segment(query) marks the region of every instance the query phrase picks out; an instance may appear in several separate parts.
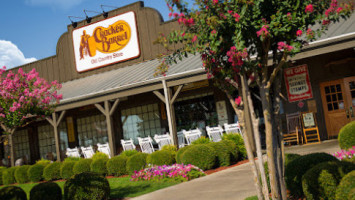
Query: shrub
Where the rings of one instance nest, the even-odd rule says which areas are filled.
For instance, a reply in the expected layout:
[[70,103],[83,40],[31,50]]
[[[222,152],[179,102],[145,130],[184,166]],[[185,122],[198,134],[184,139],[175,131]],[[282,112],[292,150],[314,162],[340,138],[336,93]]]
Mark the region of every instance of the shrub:
[[17,183],[21,183],[20,184],[29,182],[29,178],[28,177],[27,172],[30,166],[28,165],[24,165],[19,167],[15,170],[15,174],[14,175]]
[[83,158],[77,157],[68,157],[66,158],[65,158],[63,162],[72,161],[76,162],[77,161],[81,160]]
[[238,149],[236,145],[233,141],[229,140],[224,140],[220,141],[220,142],[225,144],[227,148],[231,155],[231,162],[235,162],[238,161],[238,155],[239,157]]
[[184,152],[181,159],[184,164],[191,164],[198,167],[203,170],[205,170],[210,169],[214,167],[216,163],[216,153],[214,149],[205,144],[201,144],[199,145],[193,145]]
[[103,158],[108,160],[109,158],[110,157],[106,154],[101,152],[97,152],[93,155],[92,160],[95,161],[97,159]]
[[192,145],[201,144],[207,144],[211,142],[210,139],[205,137],[206,136],[201,136],[201,137],[191,143]]
[[138,153],[138,151],[136,150],[125,150],[127,151],[123,151],[120,155],[128,157],[130,157]]
[[353,188],[349,193],[349,194],[347,198],[349,200],[354,200],[355,198],[355,188]]
[[40,164],[45,166],[51,163],[51,161],[50,160],[42,159],[37,161],[36,160],[36,164]]
[[0,185],[4,184],[3,183],[2,178],[3,171],[7,169],[8,168],[4,167],[0,166]]
[[126,165],[128,157],[120,155],[112,158],[108,161],[106,167],[107,165],[108,174],[110,175],[119,176],[127,174]]
[[31,190],[30,193],[30,200],[62,200],[62,190],[57,183],[51,182],[46,182],[35,185]]
[[341,129],[339,133],[338,139],[340,148],[346,150],[347,150],[352,147],[355,146],[355,121],[353,121],[347,124],[343,127]]
[[292,196],[301,197],[303,196],[302,183],[302,176],[310,169],[314,166],[320,163],[330,161],[337,161],[337,159],[329,154],[325,153],[311,153],[313,154],[308,154],[295,159],[293,161],[289,162],[287,166],[285,166],[285,180],[288,190],[289,188],[290,193]]
[[346,175],[341,179],[340,183],[337,188],[336,191],[335,199],[338,200],[352,200],[348,198],[349,195],[352,190],[355,190],[355,170],[352,171]]
[[107,172],[107,166],[106,168],[107,161],[110,159],[102,157],[101,158],[97,158],[92,161],[90,167],[91,171],[94,172],[104,175],[105,175],[109,172]]
[[222,137],[222,140],[229,140],[233,141],[236,145],[239,153],[238,157],[243,160],[247,158],[247,154],[246,149],[244,143],[243,137],[238,133],[232,133],[228,134],[224,134]]
[[131,174],[135,171],[138,171],[145,168],[146,166],[146,159],[148,155],[144,153],[138,152],[140,153],[137,153],[128,158],[126,168],[127,166],[127,171],[130,175]]
[[188,145],[190,146],[186,146],[179,149],[176,154],[176,163],[183,164],[181,159],[184,152],[188,149],[192,147],[192,145]]
[[174,145],[164,145],[161,150],[166,150],[170,151],[177,152],[177,147]]
[[228,148],[226,144],[222,142],[211,142],[213,143],[209,143],[208,146],[213,148],[215,150],[217,157],[217,165],[220,166],[229,166],[231,164],[231,160],[232,156],[231,153]]
[[41,164],[36,164],[31,166],[30,166],[27,172],[28,177],[31,182],[38,182],[42,180],[43,178],[43,171],[45,166]]
[[60,174],[60,170],[61,164],[60,162],[54,162],[49,164],[44,168],[43,173],[43,178],[47,181],[49,181],[59,179],[61,178]]
[[0,199],[3,200],[27,200],[27,197],[25,191],[19,187],[15,186],[8,186],[1,189],[0,190]]
[[335,195],[337,186],[342,178],[348,173],[355,169],[355,164],[347,162],[335,161],[329,162],[324,162],[317,165],[313,167],[306,172],[302,178],[302,183],[303,191],[307,199],[307,200],[326,199],[335,199]]
[[285,158],[284,163],[285,167],[291,162],[296,159],[302,156],[298,154],[288,153],[286,155],[285,153]]
[[148,155],[147,159],[147,163],[154,165],[171,165],[175,163],[175,154],[173,151],[163,150],[158,150],[160,151],[156,151],[151,154]]
[[15,174],[15,170],[19,167],[10,167],[12,168],[8,168],[4,170],[2,176],[2,180],[4,185],[12,184],[16,182],[14,172]]
[[75,166],[76,161],[66,161],[64,162],[63,162],[60,168],[60,174],[61,178],[65,179],[69,179],[73,174],[74,176],[73,170],[74,164]]
[[99,174],[92,172],[86,172],[78,174],[75,175],[66,182],[64,186],[64,199],[67,200],[92,200],[90,199],[106,200],[109,198],[110,190],[109,182],[108,182],[106,178],[105,178]]
[[93,159],[82,159],[78,161],[74,164],[73,171],[74,174],[79,174],[85,172],[90,172],[90,167],[92,160]]

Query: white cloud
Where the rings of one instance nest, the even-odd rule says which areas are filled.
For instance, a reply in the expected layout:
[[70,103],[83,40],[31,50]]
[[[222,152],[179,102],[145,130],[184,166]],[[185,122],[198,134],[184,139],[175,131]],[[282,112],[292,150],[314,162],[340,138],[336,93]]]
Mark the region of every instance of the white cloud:
[[33,62],[37,60],[36,58],[25,58],[24,54],[21,51],[17,46],[10,41],[2,40],[0,40],[0,66],[2,69],[2,66],[6,66],[7,69],[22,65],[28,63]]
[[26,3],[30,5],[37,6],[48,6],[54,8],[60,7],[60,8],[64,9],[68,9],[74,6],[81,4],[81,3],[86,0],[25,0]]

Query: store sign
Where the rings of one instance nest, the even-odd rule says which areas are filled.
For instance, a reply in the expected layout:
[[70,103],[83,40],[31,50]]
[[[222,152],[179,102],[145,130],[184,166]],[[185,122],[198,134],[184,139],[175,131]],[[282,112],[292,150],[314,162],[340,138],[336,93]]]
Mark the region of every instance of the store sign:
[[301,101],[301,100],[313,98],[313,96],[309,77],[307,65],[301,65],[303,66],[299,66],[285,69],[284,72],[285,79],[288,95],[289,102]]
[[109,65],[110,64],[120,62],[138,57],[140,54],[136,22],[135,13],[132,11],[113,17],[76,29],[72,33],[76,68],[78,72],[82,72]]

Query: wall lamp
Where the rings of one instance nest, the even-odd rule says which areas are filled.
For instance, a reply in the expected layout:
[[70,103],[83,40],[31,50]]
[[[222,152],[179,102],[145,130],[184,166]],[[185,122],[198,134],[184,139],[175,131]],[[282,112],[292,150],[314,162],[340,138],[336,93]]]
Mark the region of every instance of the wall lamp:
[[107,5],[101,5],[101,9],[102,9],[104,18],[107,18],[108,16],[108,12],[107,12],[102,8],[104,7],[116,8],[120,8],[118,7]]
[[73,16],[68,16],[68,17],[72,24],[73,28],[76,28],[77,26],[77,22],[75,22],[70,18],[83,19],[85,18]]

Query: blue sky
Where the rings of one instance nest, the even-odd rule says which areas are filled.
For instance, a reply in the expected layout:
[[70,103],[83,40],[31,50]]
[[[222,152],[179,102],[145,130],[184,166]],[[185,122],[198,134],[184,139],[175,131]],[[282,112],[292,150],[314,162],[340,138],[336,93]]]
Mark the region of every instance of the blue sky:
[[[136,0],[2,0],[0,10],[0,25],[1,29],[0,34],[0,67],[5,65],[9,68],[21,65],[23,64],[55,55],[56,49],[57,41],[62,34],[67,31],[67,26],[70,22],[67,16],[74,16],[85,17],[83,9],[102,12],[100,5],[108,5],[117,7],[121,7],[138,1]],[[169,11],[164,0],[144,0],[144,6],[154,8],[160,11],[165,20],[169,19],[168,15]],[[115,8],[103,7],[107,11],[111,10]],[[89,16],[98,15],[95,13],[88,13]]]

